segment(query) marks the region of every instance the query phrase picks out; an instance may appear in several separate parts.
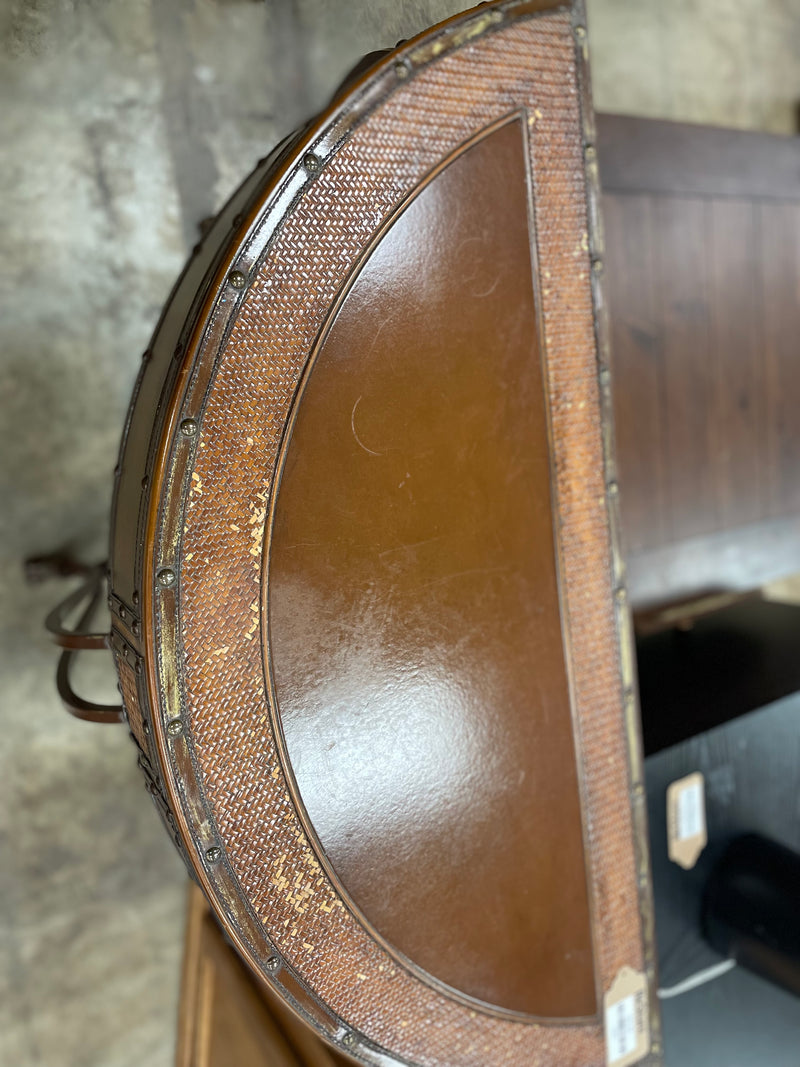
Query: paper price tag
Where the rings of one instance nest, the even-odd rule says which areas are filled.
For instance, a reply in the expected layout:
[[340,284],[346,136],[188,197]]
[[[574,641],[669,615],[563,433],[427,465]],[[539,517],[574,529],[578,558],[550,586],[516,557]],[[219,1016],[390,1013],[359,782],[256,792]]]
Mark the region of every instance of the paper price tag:
[[668,854],[670,859],[685,869],[691,869],[696,863],[699,856],[707,844],[707,835],[705,809],[704,780],[703,775],[698,772],[672,783],[667,789],[667,820]]
[[622,969],[604,998],[604,1008],[607,1067],[628,1067],[645,1057],[650,1050],[650,1037],[647,981],[642,973],[627,967]]

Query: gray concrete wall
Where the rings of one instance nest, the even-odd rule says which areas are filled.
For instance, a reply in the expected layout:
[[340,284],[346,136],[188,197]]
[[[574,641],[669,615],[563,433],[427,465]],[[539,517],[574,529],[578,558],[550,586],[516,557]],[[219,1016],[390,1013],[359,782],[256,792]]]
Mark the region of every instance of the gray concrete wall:
[[[0,0],[0,501],[0,1017],[0,1064],[54,1067],[163,1067],[172,1061],[185,877],[143,790],[125,731],[71,722],[59,708],[53,688],[54,653],[41,632],[41,619],[61,591],[55,584],[25,587],[21,559],[68,544],[89,559],[102,556],[118,435],[137,365],[165,297],[203,218],[210,215],[270,145],[319,105],[356,59],[459,9],[458,0],[291,0],[263,3],[243,0]],[[589,0],[597,106],[608,109],[789,131],[793,126],[800,56],[800,13],[796,0]],[[103,662],[87,669],[86,684],[115,692]]]

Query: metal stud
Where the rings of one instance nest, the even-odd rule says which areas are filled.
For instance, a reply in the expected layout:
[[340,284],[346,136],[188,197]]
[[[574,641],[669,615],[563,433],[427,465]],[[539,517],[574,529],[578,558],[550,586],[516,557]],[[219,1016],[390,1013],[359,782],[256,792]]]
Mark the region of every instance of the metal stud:
[[493,9],[489,14],[490,21],[494,23],[499,23],[503,18],[503,12],[498,9]]
[[183,724],[181,720],[176,718],[169,721],[166,728],[168,735],[173,738],[179,737],[183,731]]
[[280,967],[280,960],[278,956],[273,955],[267,959],[265,966],[270,973],[274,973],[278,971]]
[[144,490],[148,488],[149,484],[149,476],[145,475],[142,479],[141,484],[141,488]]
[[410,68],[407,60],[398,60],[394,66],[394,73],[398,80],[404,80],[410,75]]
[[595,275],[601,274],[603,270],[603,261],[598,258],[593,260],[592,265],[592,270]]
[[608,492],[610,496],[617,496],[619,492],[619,486],[616,481],[612,481],[608,483]]
[[307,152],[303,158],[303,165],[307,172],[311,174],[315,174],[320,170],[321,162],[318,156],[313,152]]
[[122,606],[120,606],[119,611],[119,615],[120,619],[125,620],[127,615],[126,609]]
[[163,587],[168,588],[174,585],[176,580],[175,572],[170,568],[162,568],[158,573],[158,582]]
[[356,1035],[351,1032],[346,1032],[342,1039],[342,1043],[345,1047],[350,1048],[354,1048],[357,1044],[357,1040]]
[[604,387],[608,386],[610,382],[610,370],[606,367],[602,367],[599,373],[600,384]]
[[134,620],[132,624],[132,631],[134,636],[139,637],[141,634],[141,625],[138,620]]
[[237,290],[241,290],[245,287],[247,280],[245,274],[239,270],[232,270],[228,276],[228,281],[233,288]]
[[132,595],[132,601],[134,606],[139,606],[139,595],[138,591],[134,591]]
[[586,39],[587,33],[586,29],[583,25],[579,25],[574,28],[574,34],[577,40],[582,42]]
[[206,850],[205,855],[207,862],[214,864],[220,860],[222,856],[222,849],[217,846],[212,846]]
[[592,145],[586,145],[584,152],[585,158],[587,162],[592,162],[596,159],[597,155],[596,148]]
[[195,419],[191,418],[187,418],[182,421],[180,425],[180,429],[182,434],[187,437],[192,437],[197,433],[198,425]]
[[626,591],[624,587],[621,587],[616,590],[615,594],[615,598],[620,604],[625,602],[626,598]]

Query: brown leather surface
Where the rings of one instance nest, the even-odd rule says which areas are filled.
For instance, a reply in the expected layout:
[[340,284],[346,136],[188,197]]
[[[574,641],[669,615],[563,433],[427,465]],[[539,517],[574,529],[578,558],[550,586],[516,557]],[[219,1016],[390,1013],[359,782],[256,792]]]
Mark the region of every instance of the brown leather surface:
[[381,935],[424,969],[460,991],[505,1008],[550,1017],[591,1016],[596,1006],[581,819],[558,600],[547,432],[531,268],[523,126],[518,118],[478,141],[434,178],[388,230],[356,278],[322,346],[299,405],[278,494],[269,569],[270,641],[281,720],[300,795],[327,856],[356,904]]

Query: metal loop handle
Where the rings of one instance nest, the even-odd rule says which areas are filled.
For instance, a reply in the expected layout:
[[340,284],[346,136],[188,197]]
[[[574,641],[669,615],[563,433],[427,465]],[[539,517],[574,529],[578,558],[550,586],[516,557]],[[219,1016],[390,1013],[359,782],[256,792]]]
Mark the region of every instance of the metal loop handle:
[[[59,695],[67,711],[77,718],[87,721],[105,723],[117,723],[125,721],[125,714],[122,705],[97,704],[79,697],[71,686],[70,671],[73,660],[79,652],[108,648],[108,634],[85,631],[94,614],[102,594],[106,568],[104,563],[85,569],[85,582],[67,597],[48,614],[44,624],[54,641],[63,651],[59,659],[56,675],[56,683]],[[74,628],[67,628],[64,620],[85,600],[86,604]]]

